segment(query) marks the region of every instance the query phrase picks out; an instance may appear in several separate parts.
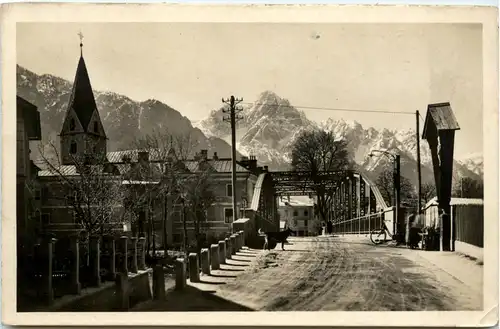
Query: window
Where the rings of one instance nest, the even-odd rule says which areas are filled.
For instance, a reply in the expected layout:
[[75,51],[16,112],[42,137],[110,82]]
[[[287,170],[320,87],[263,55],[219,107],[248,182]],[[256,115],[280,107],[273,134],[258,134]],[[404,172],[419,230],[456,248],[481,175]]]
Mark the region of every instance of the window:
[[298,216],[298,211],[296,210],[293,211],[293,216],[296,217]]
[[93,129],[95,133],[98,133],[99,128],[98,123],[96,120],[93,125]]
[[308,216],[308,210],[304,210],[304,216]]
[[178,233],[174,233],[176,234],[173,234],[173,243],[175,244],[182,243],[182,235]]
[[41,198],[41,191],[38,189],[36,189],[35,192],[35,200],[40,200]]
[[232,197],[233,193],[232,192],[232,186],[231,184],[227,184],[226,187],[226,196],[231,197]]
[[307,229],[308,225],[308,220],[304,220],[304,225]]
[[41,218],[41,222],[42,226],[46,226],[47,225],[50,223],[50,214],[46,213],[42,214]]
[[74,131],[76,126],[75,121],[76,120],[72,119],[70,121],[70,131]]
[[73,154],[77,153],[77,146],[76,142],[72,141],[70,145],[70,153]]
[[224,208],[224,219],[225,223],[231,223],[233,219],[233,209],[231,208]]
[[41,214],[39,210],[35,210],[37,211],[33,212],[31,216],[33,220],[39,222],[41,219]]

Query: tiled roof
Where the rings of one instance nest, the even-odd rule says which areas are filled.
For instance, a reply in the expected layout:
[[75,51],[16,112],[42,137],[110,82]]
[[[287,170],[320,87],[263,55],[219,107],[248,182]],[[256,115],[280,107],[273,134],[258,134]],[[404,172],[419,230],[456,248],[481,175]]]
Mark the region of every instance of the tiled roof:
[[77,172],[76,167],[73,165],[62,165],[64,166],[60,166],[55,170],[50,169],[42,170],[38,172],[38,176],[43,177],[57,176],[61,175],[66,176],[74,176],[79,175]]
[[[124,163],[124,156],[128,156],[132,162],[138,162],[138,154],[143,150],[135,149],[130,150],[126,150],[110,152],[107,153],[107,158],[109,162],[114,163]],[[166,159],[166,155],[163,154],[163,152],[157,149],[151,149],[148,151],[148,157],[149,161],[163,161]]]
[[[230,173],[232,170],[232,165],[231,160],[212,160],[210,159],[205,162],[193,160],[184,161],[187,169],[191,172],[199,172],[212,169],[214,172],[221,173]],[[238,164],[237,163],[236,168],[236,172],[242,172],[247,173],[250,171],[245,168]],[[199,166],[203,164],[207,165],[205,169]]]
[[[54,168],[50,168],[39,171],[38,174],[39,177],[64,176],[78,176],[80,175],[77,170],[76,166],[72,165],[63,165]],[[105,170],[105,166],[101,165],[92,165],[91,168],[95,173],[105,173],[104,168]]]
[[[211,165],[216,171],[220,173],[227,172],[231,172],[232,170],[232,161],[230,160],[211,160],[209,161]],[[236,171],[239,172],[249,172],[248,169],[247,169],[242,166],[238,164],[236,164]]]
[[[182,161],[177,163],[178,169],[182,170],[182,166],[184,166],[186,171],[191,173],[202,172],[208,170],[218,173],[230,173],[232,169],[231,160],[217,160],[209,159],[205,161],[193,160]],[[123,156],[129,156],[132,163],[137,163],[139,150],[125,150],[123,151],[107,152],[107,159],[113,166],[117,168],[120,174],[124,174],[128,172],[132,169],[132,164],[128,163],[124,163]],[[150,167],[157,173],[161,173],[161,166],[160,159],[159,152],[149,152]],[[67,165],[58,167],[62,175],[78,175],[75,166],[71,165]],[[59,174],[48,170],[42,170],[39,175],[42,176],[55,176]],[[236,168],[237,172],[243,173],[247,173],[250,171],[237,163]]]
[[[451,198],[450,203],[451,206],[456,205],[484,205],[484,201],[483,199],[471,198]],[[427,208],[431,206],[438,206],[437,197],[433,197],[425,206],[425,208]]]

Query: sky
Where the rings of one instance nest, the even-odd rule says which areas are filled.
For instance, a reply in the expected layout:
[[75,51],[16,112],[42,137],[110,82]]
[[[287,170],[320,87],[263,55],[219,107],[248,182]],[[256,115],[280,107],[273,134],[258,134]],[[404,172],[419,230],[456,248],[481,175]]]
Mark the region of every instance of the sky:
[[83,33],[83,52],[93,88],[120,93],[138,101],[154,98],[168,104],[193,121],[205,119],[212,110],[221,108],[221,98],[232,95],[243,98],[245,102],[254,102],[262,91],[271,90],[290,101],[293,106],[337,109],[398,111],[411,114],[360,113],[327,110],[303,109],[308,118],[318,122],[331,118],[357,121],[365,127],[404,129],[415,127],[415,111],[419,110],[424,118],[428,103],[450,102],[461,129],[456,133],[455,152],[458,157],[482,151],[483,136],[482,127],[482,25],[464,24],[386,24],[232,23],[17,23],[17,64],[40,74],[48,73],[73,81],[80,52],[78,31]]

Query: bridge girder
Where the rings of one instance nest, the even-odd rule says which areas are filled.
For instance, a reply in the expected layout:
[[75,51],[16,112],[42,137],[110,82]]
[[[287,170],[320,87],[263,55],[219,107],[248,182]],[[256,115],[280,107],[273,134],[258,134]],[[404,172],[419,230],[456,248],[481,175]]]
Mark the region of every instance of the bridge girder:
[[271,172],[277,195],[305,195],[314,194],[317,187],[320,185],[328,192],[333,192],[346,177],[352,177],[356,172],[349,170],[344,171],[321,171],[315,174],[314,180],[310,171],[295,171]]

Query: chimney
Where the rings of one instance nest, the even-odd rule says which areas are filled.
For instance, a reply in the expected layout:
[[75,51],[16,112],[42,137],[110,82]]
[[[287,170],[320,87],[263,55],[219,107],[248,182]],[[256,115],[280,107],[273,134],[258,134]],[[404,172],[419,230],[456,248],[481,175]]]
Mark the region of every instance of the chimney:
[[138,162],[141,163],[145,163],[149,162],[149,152],[145,151],[139,151],[138,154]]
[[268,166],[264,166],[264,172],[268,172]]
[[214,152],[213,156],[213,160],[218,160],[219,159],[217,153],[218,152]]
[[207,160],[208,158],[208,150],[204,149],[203,150],[202,149],[200,153],[201,159],[202,160]]
[[251,171],[255,171],[257,168],[257,161],[255,156],[251,155],[249,161],[249,168]]

